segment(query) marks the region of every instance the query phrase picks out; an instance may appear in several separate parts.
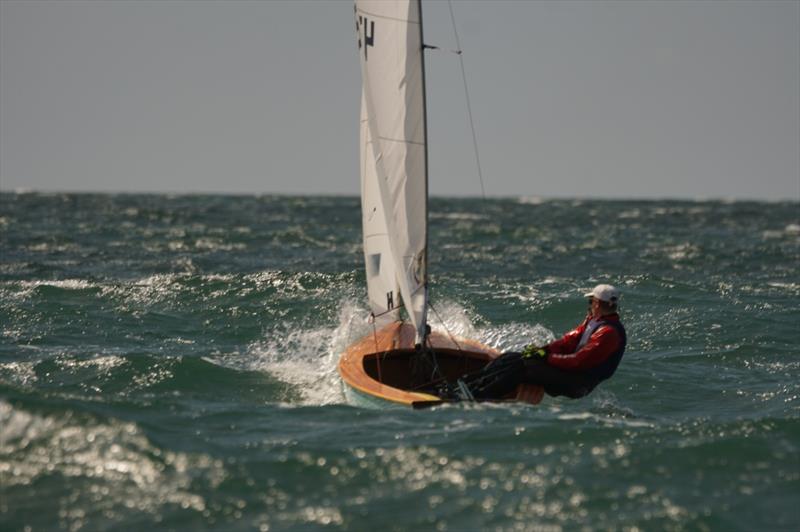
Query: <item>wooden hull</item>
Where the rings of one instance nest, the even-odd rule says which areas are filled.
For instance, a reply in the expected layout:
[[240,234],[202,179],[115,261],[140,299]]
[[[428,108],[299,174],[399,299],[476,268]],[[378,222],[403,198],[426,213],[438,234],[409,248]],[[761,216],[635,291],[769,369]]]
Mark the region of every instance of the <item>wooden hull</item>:
[[[396,321],[371,334],[367,335],[348,347],[339,360],[338,369],[344,383],[346,396],[350,402],[362,405],[377,406],[389,405],[416,406],[439,403],[441,399],[435,395],[436,384],[441,383],[443,378],[452,381],[467,373],[478,371],[500,354],[497,350],[472,340],[454,339],[437,332],[431,333],[429,340],[435,354],[435,360],[419,356],[414,349],[415,333],[413,326]],[[542,399],[543,391],[540,387],[521,386],[516,399],[536,404]]]

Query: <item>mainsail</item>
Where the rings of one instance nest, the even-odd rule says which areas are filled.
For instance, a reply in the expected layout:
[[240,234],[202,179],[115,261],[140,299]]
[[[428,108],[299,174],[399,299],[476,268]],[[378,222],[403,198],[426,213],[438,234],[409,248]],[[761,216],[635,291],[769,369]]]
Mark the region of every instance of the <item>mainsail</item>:
[[355,13],[362,77],[361,135],[361,168],[363,239],[370,307],[374,315],[396,317],[400,307],[404,307],[417,332],[417,343],[425,339],[427,323],[427,160],[424,71],[420,0],[355,0]]

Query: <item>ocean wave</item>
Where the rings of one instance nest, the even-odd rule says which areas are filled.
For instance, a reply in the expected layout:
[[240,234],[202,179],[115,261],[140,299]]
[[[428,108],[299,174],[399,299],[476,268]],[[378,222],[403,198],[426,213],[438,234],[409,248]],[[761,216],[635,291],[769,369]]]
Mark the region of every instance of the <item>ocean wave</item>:
[[478,221],[488,219],[485,215],[479,213],[469,212],[435,212],[428,215],[432,219],[438,219],[462,221]]
[[7,383],[22,387],[31,387],[37,383],[38,377],[35,370],[37,362],[33,361],[8,361],[0,364],[0,382]]
[[60,416],[42,415],[0,400],[0,482],[4,487],[7,505],[21,504],[27,500],[23,494],[33,485],[55,477],[65,478],[61,490],[50,495],[57,507],[52,510],[58,517],[57,521],[45,520],[31,514],[27,522],[49,528],[57,525],[74,530],[80,529],[93,519],[113,523],[129,519],[136,513],[146,513],[157,522],[166,508],[180,508],[201,514],[207,510],[204,496],[195,492],[197,479],[201,478],[206,489],[218,486],[227,477],[222,461],[205,454],[166,451],[154,446],[136,424],[112,419],[104,421],[69,412]]

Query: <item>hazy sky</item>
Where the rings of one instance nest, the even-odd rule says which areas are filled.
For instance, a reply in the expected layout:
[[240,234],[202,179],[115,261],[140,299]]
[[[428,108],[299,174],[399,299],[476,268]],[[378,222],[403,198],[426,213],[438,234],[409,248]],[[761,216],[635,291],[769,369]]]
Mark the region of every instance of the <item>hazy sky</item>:
[[[351,2],[1,1],[0,6],[0,189],[335,194],[358,194],[358,125],[360,78]],[[454,8],[466,66],[487,194],[559,197],[800,198],[800,1],[623,2],[455,1]],[[431,194],[480,195],[457,55],[430,51],[427,58]],[[423,2],[426,43],[455,48],[446,1]]]

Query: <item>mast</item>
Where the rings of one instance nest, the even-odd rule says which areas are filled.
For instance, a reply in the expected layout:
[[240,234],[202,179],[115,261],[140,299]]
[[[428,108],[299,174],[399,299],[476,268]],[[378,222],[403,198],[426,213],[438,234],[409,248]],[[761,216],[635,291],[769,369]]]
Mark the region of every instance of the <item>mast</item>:
[[425,308],[423,312],[422,332],[418,331],[418,339],[423,346],[427,338],[429,328],[427,323],[428,291],[428,285],[429,221],[428,207],[429,189],[428,143],[427,114],[426,66],[425,63],[425,48],[423,26],[422,0],[417,0],[418,8],[420,43],[420,54],[422,83],[422,114],[424,137],[424,169],[425,191],[425,248],[423,269],[425,273],[425,280],[423,288],[424,293]]

